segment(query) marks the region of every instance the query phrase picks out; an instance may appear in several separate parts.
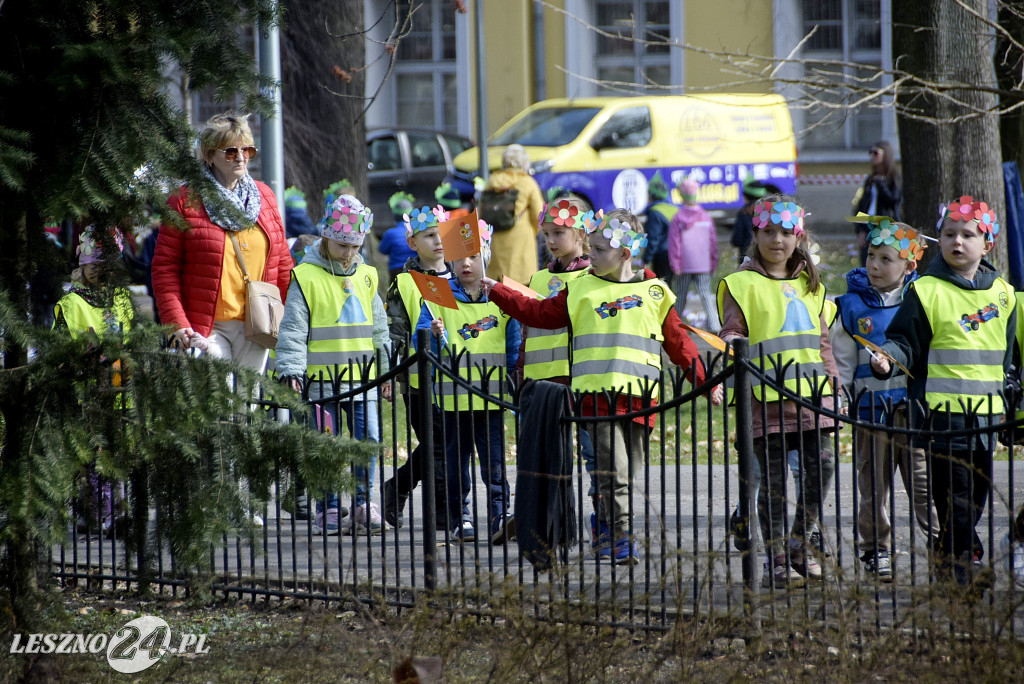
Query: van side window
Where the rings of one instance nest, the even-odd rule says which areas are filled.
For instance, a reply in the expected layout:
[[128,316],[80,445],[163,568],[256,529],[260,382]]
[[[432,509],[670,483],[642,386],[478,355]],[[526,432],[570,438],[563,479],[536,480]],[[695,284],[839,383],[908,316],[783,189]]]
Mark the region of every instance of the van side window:
[[382,137],[371,140],[369,144],[368,159],[372,166],[372,170],[378,171],[397,170],[401,169],[401,163],[398,142],[396,138],[392,137]]
[[622,148],[642,147],[649,143],[652,135],[649,109],[644,106],[626,108],[614,114],[592,139],[591,144],[595,149]]
[[428,135],[409,133],[408,137],[411,151],[412,165],[415,168],[441,166],[445,166],[445,161],[442,149],[435,135]]

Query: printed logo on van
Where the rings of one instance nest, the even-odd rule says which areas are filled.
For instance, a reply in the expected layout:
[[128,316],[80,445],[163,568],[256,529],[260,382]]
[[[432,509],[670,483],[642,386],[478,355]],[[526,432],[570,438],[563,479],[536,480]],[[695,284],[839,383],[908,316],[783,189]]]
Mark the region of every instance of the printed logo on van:
[[648,180],[640,170],[630,168],[623,170],[616,175],[612,185],[612,200],[614,207],[621,208],[635,214],[642,213],[647,205],[648,195]]
[[678,133],[679,146],[685,150],[699,157],[710,157],[722,147],[722,133],[718,121],[711,111],[700,105],[685,108],[680,115]]

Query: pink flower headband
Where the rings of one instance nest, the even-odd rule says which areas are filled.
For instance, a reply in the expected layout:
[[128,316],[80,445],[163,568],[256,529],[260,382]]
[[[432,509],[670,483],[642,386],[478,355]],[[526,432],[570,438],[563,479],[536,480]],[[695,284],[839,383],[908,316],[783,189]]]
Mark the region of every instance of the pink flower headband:
[[[103,258],[101,246],[96,238],[96,228],[93,224],[84,229],[79,238],[79,244],[76,249],[76,253],[79,258],[79,264],[82,265],[93,263],[100,263]],[[112,234],[119,254],[124,252],[124,241],[122,233],[117,229],[113,229]]]
[[793,202],[762,200],[755,203],[753,209],[753,225],[758,228],[766,228],[771,224],[780,225],[784,230],[792,232],[797,235],[801,235],[804,231],[803,227],[805,214],[804,209]]
[[332,203],[321,222],[320,229],[321,237],[347,244],[361,245],[370,229],[373,219],[373,213],[354,197],[350,195],[342,195]]
[[988,241],[992,242],[999,233],[1000,227],[996,220],[995,211],[989,208],[986,202],[976,201],[970,196],[964,195],[942,207],[940,223],[948,217],[955,221],[961,221],[966,222],[977,221],[979,228]]
[[569,228],[573,228],[578,229],[582,228],[582,218],[578,207],[570,203],[568,199],[563,199],[549,206],[543,216],[543,222],[549,222]]

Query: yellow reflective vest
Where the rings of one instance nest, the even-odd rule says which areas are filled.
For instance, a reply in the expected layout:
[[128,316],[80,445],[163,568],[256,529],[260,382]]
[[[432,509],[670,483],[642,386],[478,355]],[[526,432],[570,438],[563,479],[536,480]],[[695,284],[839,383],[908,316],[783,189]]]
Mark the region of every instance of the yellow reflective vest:
[[[441,317],[445,326],[449,353],[457,360],[458,376],[480,390],[481,382],[485,375],[488,379],[487,394],[499,395],[505,376],[506,356],[506,330],[509,317],[492,302],[459,302],[457,311],[427,301],[427,306],[434,318]],[[440,381],[435,385],[440,397],[440,406],[443,411],[496,410],[500,408],[471,393],[458,385],[446,375],[440,373]]]
[[98,336],[110,332],[125,332],[129,330],[134,316],[129,292],[121,287],[115,293],[112,307],[108,309],[91,306],[81,295],[71,291],[62,297],[54,307],[55,318],[63,317],[70,333],[74,338],[79,333],[92,329]]
[[925,399],[930,408],[956,413],[979,412],[983,414],[999,414],[1004,412],[1005,404],[999,392],[1003,389],[1005,378],[1003,362],[1005,355],[1008,318],[1015,305],[1013,288],[1001,278],[997,278],[988,290],[966,290],[935,276],[923,276],[911,284],[917,294],[932,331],[932,336],[927,355],[927,378],[925,382]]
[[574,391],[591,392],[618,390],[640,397],[648,387],[652,389],[651,400],[658,399],[658,383],[662,366],[661,355],[663,338],[662,327],[676,300],[670,288],[659,279],[622,283],[608,281],[588,273],[567,284],[567,305],[572,327],[571,387]]
[[[756,365],[763,364],[764,376],[775,381],[781,380],[786,388],[801,397],[813,397],[828,380],[820,353],[821,337],[821,316],[826,302],[824,285],[820,285],[817,292],[812,294],[807,291],[809,277],[802,271],[796,279],[774,279],[752,270],[744,270],[726,276],[718,285],[718,314],[723,315],[724,296],[727,289],[740,308],[747,324],[751,358]],[[756,399],[763,402],[778,400],[778,392],[762,383],[755,372],[751,377],[751,386]]]
[[[546,379],[557,377],[566,377],[570,375],[569,358],[569,336],[568,327],[552,330],[527,327],[527,334],[524,350],[523,372],[525,378]],[[567,283],[587,274],[589,269],[585,268],[574,271],[554,273],[547,269],[536,272],[529,283],[530,288],[547,298],[555,297],[565,288]]]
[[337,379],[355,383],[369,382],[377,377],[373,339],[372,300],[377,291],[378,277],[376,269],[361,263],[352,275],[335,275],[312,263],[303,263],[293,269],[292,276],[299,286],[310,313],[310,322],[305,373],[311,378]]

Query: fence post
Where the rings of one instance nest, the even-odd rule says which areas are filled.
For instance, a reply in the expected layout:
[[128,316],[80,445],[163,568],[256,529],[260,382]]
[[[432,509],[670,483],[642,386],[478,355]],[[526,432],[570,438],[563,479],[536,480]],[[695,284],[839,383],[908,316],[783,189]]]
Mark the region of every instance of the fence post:
[[752,532],[757,516],[755,501],[758,486],[753,477],[754,463],[754,452],[752,430],[752,398],[749,373],[747,365],[749,361],[749,338],[738,338],[733,340],[736,443],[740,492],[738,503],[740,517],[746,521],[741,534],[745,536],[746,548],[741,557],[743,584],[744,582],[744,611],[750,617],[753,613],[753,600],[757,593],[758,584],[756,576],[756,537]]
[[430,349],[430,332],[426,329],[416,330],[417,364],[420,423],[422,427],[420,438],[420,447],[427,456],[421,460],[425,466],[421,484],[422,498],[424,579],[427,592],[432,592],[436,587],[436,518],[434,449],[432,387],[432,373],[425,351]]

